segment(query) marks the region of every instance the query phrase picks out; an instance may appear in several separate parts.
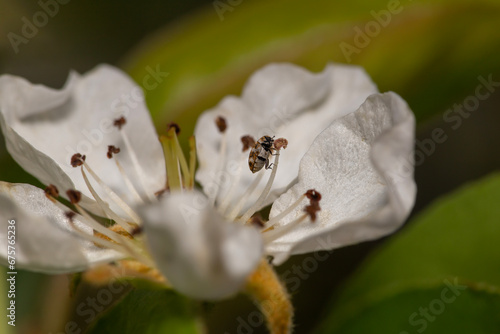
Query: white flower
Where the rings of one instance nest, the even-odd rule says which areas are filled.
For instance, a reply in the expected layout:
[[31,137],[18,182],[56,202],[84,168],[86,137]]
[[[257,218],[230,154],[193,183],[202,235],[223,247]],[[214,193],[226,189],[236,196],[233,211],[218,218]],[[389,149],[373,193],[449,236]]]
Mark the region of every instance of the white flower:
[[[135,208],[157,201],[155,194],[167,187],[164,154],[145,105],[142,90],[120,71],[109,66],[100,66],[84,76],[72,73],[63,89],[55,90],[39,85],[34,85],[21,78],[8,75],[0,76],[0,123],[9,153],[26,170],[48,186],[45,192],[31,185],[0,182],[0,248],[7,250],[7,226],[12,219],[16,221],[16,267],[50,273],[83,271],[97,264],[128,258],[135,259],[152,268],[172,268],[177,276],[167,272],[167,280],[186,294],[207,299],[226,296],[236,292],[258,263],[262,250],[260,237],[254,228],[229,225],[206,217],[207,225],[201,226],[199,221],[187,226],[154,223],[151,227],[139,217]],[[148,247],[148,233],[150,229],[167,236],[162,242]],[[192,257],[202,262],[205,257],[216,263],[217,267],[205,265],[191,272]],[[210,282],[210,289],[186,290],[182,284],[185,277],[195,286]],[[75,206],[77,214],[56,200],[58,192]],[[90,214],[103,217],[117,224],[111,228],[105,227]],[[200,245],[197,249],[179,249],[179,233],[189,245]],[[218,235],[200,233],[196,228],[208,227]],[[7,251],[0,253],[1,261],[7,265]],[[245,254],[245,261],[241,261],[241,254]]]
[[[0,121],[9,152],[20,165],[46,185],[53,185],[67,193],[79,214],[68,214],[68,209],[54,199],[53,188],[48,189],[49,196],[33,186],[0,183],[0,246],[5,248],[8,219],[16,219],[19,232],[18,266],[48,272],[66,272],[82,270],[98,263],[125,258],[133,258],[160,271],[177,290],[194,298],[213,299],[226,297],[238,291],[264,255],[271,255],[275,264],[283,263],[290,255],[339,247],[380,237],[396,230],[405,220],[414,204],[415,190],[412,161],[415,119],[405,102],[395,93],[380,94],[362,69],[350,66],[330,65],[321,74],[313,74],[294,65],[277,64],[267,66],[252,76],[240,97],[227,97],[216,107],[200,116],[195,130],[199,163],[196,177],[206,194],[194,189],[195,156],[188,162],[182,153],[173,127],[162,141],[165,160],[139,89],[118,70],[103,65],[82,78],[73,73],[62,91],[32,85],[22,79],[8,76],[0,76]],[[241,137],[251,136],[257,139],[262,135],[277,136],[271,158],[272,170],[263,169],[254,175],[248,168],[248,151],[242,151]],[[89,212],[115,221],[118,227],[107,229],[90,216]],[[260,220],[255,213],[272,203],[268,221]],[[94,236],[94,230],[109,237]],[[155,194],[163,193],[158,201]]]
[[[391,233],[400,227],[413,207],[416,191],[413,175],[414,116],[404,101],[395,93],[380,94],[365,72],[356,66],[330,65],[321,73],[313,74],[292,64],[272,64],[258,71],[249,79],[240,98],[229,96],[199,118],[195,132],[198,144],[199,168],[196,176],[210,200],[226,220],[247,224],[249,216],[272,202],[269,219],[262,228],[266,254],[273,256],[275,264],[283,263],[290,255],[336,248],[377,238]],[[263,135],[283,137],[289,141],[288,148],[280,154],[279,169],[276,161],[272,173],[264,170],[254,175],[247,166],[248,152],[242,152],[241,136],[249,135],[259,138]],[[317,221],[311,222],[304,210],[308,203],[304,195],[311,188],[322,194]],[[213,125],[219,116],[225,119],[228,128],[222,133]],[[269,175],[269,182],[259,182],[262,175]]]

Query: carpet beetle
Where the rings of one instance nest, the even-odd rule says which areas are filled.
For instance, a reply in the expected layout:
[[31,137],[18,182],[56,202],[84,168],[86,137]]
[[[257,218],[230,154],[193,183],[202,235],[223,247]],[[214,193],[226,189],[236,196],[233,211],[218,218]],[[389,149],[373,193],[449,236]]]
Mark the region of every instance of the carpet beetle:
[[257,141],[253,147],[250,152],[248,161],[250,170],[254,173],[259,172],[257,171],[261,170],[264,166],[266,170],[271,168],[272,164],[269,164],[269,155],[273,153],[274,135],[273,137],[267,136],[263,136]]

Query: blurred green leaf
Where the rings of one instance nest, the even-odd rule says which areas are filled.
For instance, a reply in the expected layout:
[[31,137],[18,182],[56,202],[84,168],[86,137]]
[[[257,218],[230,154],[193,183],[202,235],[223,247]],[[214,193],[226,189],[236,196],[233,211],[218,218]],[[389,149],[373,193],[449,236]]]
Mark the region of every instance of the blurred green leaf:
[[[497,202],[500,197],[500,174],[495,174],[473,184],[469,185],[438,201],[409,223],[407,227],[385,244],[383,248],[367,260],[362,268],[353,276],[335,299],[330,312],[331,316],[326,320],[324,329],[321,333],[341,327],[343,323],[351,322],[364,314],[366,309],[376,308],[377,303],[390,305],[404,294],[412,295],[416,289],[427,288],[445,280],[453,281],[457,277],[471,285],[477,287],[483,284],[494,287],[500,287],[500,272],[497,267],[500,262],[500,252],[492,251],[492,245],[500,245],[500,207]],[[498,322],[499,308],[495,308],[497,313],[494,319]],[[382,322],[391,322],[392,318],[388,316]],[[495,303],[499,302],[495,296]]]
[[412,289],[401,292],[370,304],[354,317],[349,319],[336,328],[326,326],[320,333],[332,334],[336,333],[349,334],[385,333],[404,334],[422,333],[431,334],[458,333],[491,334],[497,332],[500,327],[500,296],[490,291],[477,290],[469,286],[459,284],[451,288],[444,284],[433,288],[417,289]]
[[170,290],[153,289],[144,287],[140,287],[132,290],[125,297],[106,313],[96,321],[86,333],[93,334],[115,333],[132,334],[140,333],[143,334],[160,334],[165,333],[194,334],[199,333],[200,327],[200,322],[196,317],[194,304],[186,298],[181,296]]
[[[148,105],[159,128],[173,119],[182,125],[184,137],[191,134],[198,114],[213,106],[227,94],[240,94],[242,86],[250,74],[267,63],[277,61],[293,62],[318,72],[330,61],[364,65],[382,91],[392,90],[401,94],[409,103],[420,120],[441,112],[456,102],[461,102],[465,96],[473,94],[478,82],[478,75],[500,74],[500,64],[496,56],[500,51],[500,7],[498,1],[401,1],[396,13],[391,15],[389,24],[371,37],[365,47],[355,43],[358,28],[365,31],[388,6],[389,1],[373,1],[359,0],[350,2],[285,0],[269,1],[244,1],[225,13],[221,22],[215,9],[210,7],[167,27],[147,40],[125,59],[123,66],[140,85],[151,78],[151,71],[157,68],[170,74],[152,90],[145,88]],[[340,46],[342,41],[356,47],[358,51],[346,57]]]

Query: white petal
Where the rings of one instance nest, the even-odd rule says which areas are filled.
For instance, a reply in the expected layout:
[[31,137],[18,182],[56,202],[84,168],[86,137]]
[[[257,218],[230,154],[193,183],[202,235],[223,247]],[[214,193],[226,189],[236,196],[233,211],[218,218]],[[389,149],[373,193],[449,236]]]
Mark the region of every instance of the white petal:
[[139,209],[145,222],[144,226],[151,252],[160,270],[178,291],[194,298],[209,300],[224,298],[238,292],[247,277],[255,268],[261,258],[262,252],[262,239],[259,232],[252,227],[244,227],[232,224],[224,220],[212,207],[208,206],[206,197],[198,192],[190,192],[165,195],[161,202]]
[[[163,153],[149,114],[145,106],[142,90],[119,70],[110,66],[102,65],[82,77],[72,73],[64,89],[56,90],[38,85],[34,85],[21,78],[5,75],[0,78],[0,121],[9,153],[27,171],[35,176],[44,184],[55,184],[64,194],[67,189],[75,188],[83,192],[87,197],[91,197],[79,169],[71,167],[70,161],[72,154],[79,153],[86,155],[89,164],[104,181],[124,199],[133,202],[115,163],[106,157],[108,144],[118,146],[122,151],[117,157],[138,189],[142,190],[139,180],[141,177],[148,193],[152,194],[165,186],[165,173]],[[139,171],[135,170],[128,152],[117,128],[113,126],[113,121],[122,116],[127,117],[127,123],[121,131],[125,132],[142,167]],[[90,200],[85,199],[84,203],[88,206]]]
[[[21,268],[48,273],[62,273],[82,271],[92,265],[117,260],[119,256],[116,252],[99,248],[92,243],[75,236],[71,233],[72,229],[68,224],[64,208],[61,204],[55,204],[46,197],[43,190],[26,184],[11,184],[0,181],[0,248],[4,250],[0,255],[0,261],[4,264],[8,264],[7,251],[8,245],[13,246],[15,251],[16,268]],[[92,231],[85,223],[83,217],[77,215],[73,218],[76,225],[91,235]],[[14,244],[8,244],[8,236]],[[12,220],[16,221],[14,225],[8,223]],[[9,231],[15,230],[15,234]]]
[[[416,188],[413,177],[413,153],[415,120],[413,114],[403,100],[393,93],[371,95],[356,113],[350,114],[335,122],[319,135],[301,162],[299,177],[299,182],[274,202],[270,217],[274,217],[292,204],[300,195],[313,188],[322,193],[321,208],[317,222],[313,223],[308,220],[266,246],[266,252],[274,256],[274,263],[279,264],[285,261],[289,255],[336,248],[378,238],[393,232],[400,227],[410,212],[415,200]],[[309,203],[305,199],[303,205],[299,207],[275,226],[276,230],[304,214],[303,207]]]
[[[265,67],[254,74],[247,83],[241,98],[227,97],[216,107],[206,112],[199,118],[195,131],[198,146],[199,166],[196,177],[207,193],[216,184],[222,184],[220,194],[226,194],[233,183],[239,182],[233,197],[235,201],[242,196],[255,177],[248,168],[248,151],[243,153],[240,138],[244,135],[251,135],[257,140],[263,135],[268,135],[287,138],[289,142],[288,148],[282,152],[280,159],[280,167],[273,185],[272,191],[265,205],[270,203],[297,179],[300,159],[306,152],[316,136],[329,124],[336,119],[356,110],[369,95],[378,91],[363,69],[354,66],[334,65],[327,66],[322,73],[314,74],[294,65],[288,64],[274,64]],[[227,119],[227,151],[223,163],[218,153],[222,137],[215,125],[215,119],[218,115]],[[266,184],[262,182],[253,196],[248,196],[248,206],[255,201]]]

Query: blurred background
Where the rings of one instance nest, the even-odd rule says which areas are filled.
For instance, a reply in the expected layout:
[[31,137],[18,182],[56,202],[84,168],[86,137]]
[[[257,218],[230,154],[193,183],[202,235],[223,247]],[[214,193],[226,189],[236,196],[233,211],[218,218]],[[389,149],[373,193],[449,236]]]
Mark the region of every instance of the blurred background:
[[[182,126],[181,143],[192,133],[197,116],[228,94],[239,94],[247,78],[257,69],[270,62],[292,62],[318,72],[329,62],[362,65],[382,91],[395,91],[407,101],[417,116],[416,173],[418,196],[412,217],[401,231],[384,239],[337,250],[304,274],[296,274],[297,267],[303,269],[310,255],[296,256],[277,269],[287,283],[296,309],[296,333],[416,333],[424,324],[414,325],[408,320],[413,311],[433,301],[446,277],[489,285],[494,292],[500,281],[498,270],[498,242],[500,238],[498,207],[500,193],[495,190],[459,195],[458,203],[451,194],[452,208],[440,210],[438,198],[456,191],[466,192],[471,182],[493,183],[500,164],[499,146],[500,142],[500,1],[488,0],[397,1],[243,0],[126,1],[66,0],[0,0],[0,73],[10,73],[53,87],[62,87],[71,68],[83,74],[101,63],[109,63],[125,69],[141,86],[152,69],[169,73],[154,89],[145,89],[147,102],[159,133],[164,133],[167,122],[176,121]],[[79,302],[68,298],[68,277],[44,275],[22,272],[18,277],[18,333],[65,332],[62,326],[72,315],[71,307]],[[265,325],[255,315],[256,309],[244,295],[231,300],[201,306],[209,333],[266,333]],[[494,333],[494,325],[500,325],[500,302],[496,293],[485,296],[483,289],[472,292],[462,303],[472,305],[477,301],[491,311],[487,319],[476,318],[460,304],[434,321],[426,320],[425,333],[436,333],[451,326],[446,319],[457,319],[462,314],[470,315],[465,325],[454,320],[457,332]],[[6,152],[4,142],[0,138],[0,180],[13,182],[39,183],[21,170]],[[441,133],[444,140],[432,139],[437,131]],[[406,287],[388,293],[392,286]],[[480,329],[468,325],[482,322]],[[476,200],[490,206],[476,206]],[[416,275],[410,268],[422,268]],[[424,284],[415,279],[421,273]],[[431,296],[418,301],[417,295]],[[373,263],[386,263],[378,268]],[[457,216],[448,217],[450,210]]]

